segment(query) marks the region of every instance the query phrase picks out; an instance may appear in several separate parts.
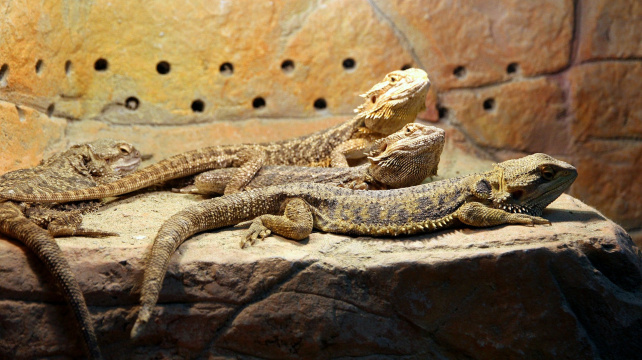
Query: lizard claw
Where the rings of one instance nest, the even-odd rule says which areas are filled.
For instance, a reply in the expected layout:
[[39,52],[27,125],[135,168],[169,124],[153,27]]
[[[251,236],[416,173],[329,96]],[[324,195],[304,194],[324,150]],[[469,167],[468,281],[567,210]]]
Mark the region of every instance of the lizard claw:
[[246,244],[253,245],[259,240],[263,240],[271,234],[271,230],[263,225],[260,219],[256,219],[244,222],[236,225],[238,227],[242,225],[243,226],[250,224],[250,226],[244,237],[240,243],[241,248],[245,248]]
[[520,224],[532,226],[540,224],[545,225],[551,225],[550,221],[546,219],[541,217],[528,215],[524,214],[515,214],[519,216],[517,216],[517,222]]

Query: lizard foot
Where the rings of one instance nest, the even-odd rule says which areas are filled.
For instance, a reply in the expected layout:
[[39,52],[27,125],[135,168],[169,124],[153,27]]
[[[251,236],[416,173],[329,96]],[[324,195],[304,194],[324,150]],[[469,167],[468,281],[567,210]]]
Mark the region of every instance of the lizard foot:
[[243,238],[240,243],[240,247],[243,248],[249,243],[250,246],[255,244],[259,240],[263,240],[271,234],[271,230],[264,226],[259,217],[257,219],[246,221],[238,224],[234,227],[242,227],[250,225],[248,230]]

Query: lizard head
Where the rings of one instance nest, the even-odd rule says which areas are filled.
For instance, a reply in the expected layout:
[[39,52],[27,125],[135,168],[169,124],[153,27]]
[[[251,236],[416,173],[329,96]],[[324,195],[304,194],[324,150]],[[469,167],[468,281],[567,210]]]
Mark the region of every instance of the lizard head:
[[439,161],[445,142],[445,131],[436,127],[423,125],[418,123],[411,123],[405,125],[402,129],[378,141],[378,146],[369,156],[370,165],[368,172],[374,179],[390,188],[397,188],[418,185],[427,177],[436,175]]
[[531,215],[540,216],[544,208],[566,191],[577,177],[577,170],[572,165],[541,153],[537,153],[528,156],[495,164],[493,172],[496,178],[492,185],[491,199],[495,207],[514,213],[525,213]]
[[86,144],[76,145],[81,147],[86,146],[90,152],[87,155],[85,164],[94,177],[101,177],[118,178],[133,172],[141,164],[141,154],[134,146],[122,140],[104,139],[99,139]]
[[430,81],[426,72],[420,69],[410,68],[411,69],[394,71],[386,75],[382,81],[375,85],[367,92],[361,96],[365,98],[365,102],[354,111],[363,119],[366,127],[372,131],[387,135],[399,130],[406,124],[414,122],[419,112],[425,110],[426,96],[430,86]]

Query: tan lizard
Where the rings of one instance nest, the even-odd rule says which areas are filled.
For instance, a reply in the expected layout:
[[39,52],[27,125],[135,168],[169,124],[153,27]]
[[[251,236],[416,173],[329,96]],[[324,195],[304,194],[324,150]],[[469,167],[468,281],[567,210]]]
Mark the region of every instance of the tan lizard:
[[549,224],[548,220],[540,217],[544,208],[568,188],[577,176],[577,171],[573,166],[544,154],[536,154],[496,164],[491,171],[400,189],[376,191],[360,191],[322,184],[299,183],[263,188],[227,195],[198,203],[174,215],[162,225],[155,239],[145,272],[141,292],[141,309],[131,333],[132,337],[139,336],[150,317],[159,295],[170,257],[182,242],[197,232],[238,224],[250,224],[250,228],[240,246],[264,238],[272,232],[291,239],[300,240],[306,238],[313,229],[335,233],[372,236],[389,236],[408,235],[448,228],[460,224],[481,227],[509,224]]
[[364,94],[365,103],[355,110],[357,114],[353,119],[337,126],[305,136],[272,143],[214,146],[179,154],[152,165],[118,181],[112,183],[86,189],[57,193],[37,194],[25,193],[15,189],[0,191],[0,197],[17,201],[62,202],[96,199],[123,194],[155,184],[217,168],[238,167],[235,178],[227,184],[226,193],[236,192],[243,188],[263,165],[338,166],[347,166],[346,157],[356,156],[373,141],[386,136],[402,128],[405,124],[414,122],[418,113],[425,109],[425,100],[430,84],[427,74],[421,69],[408,69],[391,72]]
[[[377,190],[398,188],[418,185],[428,177],[436,175],[440,158],[445,142],[445,131],[439,128],[411,122],[397,132],[375,142],[368,158],[369,163],[354,167],[334,168],[287,166],[264,166],[245,187],[244,190],[296,182],[308,182],[332,184],[357,190]],[[209,171],[195,176],[194,185],[183,188],[178,192],[197,194],[223,194],[227,183],[233,179],[235,169],[227,168]]]
[[[54,240],[55,236],[105,236],[117,234],[96,230],[86,229],[81,226],[83,213],[96,209],[97,205],[92,203],[56,205],[17,203],[7,201],[0,204],[0,232],[22,242],[44,263],[58,285],[72,310],[76,321],[82,333],[89,357],[94,360],[102,358],[89,312],[80,288],[62,252]],[[134,171],[140,163],[140,153],[127,142],[105,139],[75,146],[50,158],[35,168],[17,170],[0,176],[0,189],[8,187],[34,193],[75,189],[92,186],[114,180]]]

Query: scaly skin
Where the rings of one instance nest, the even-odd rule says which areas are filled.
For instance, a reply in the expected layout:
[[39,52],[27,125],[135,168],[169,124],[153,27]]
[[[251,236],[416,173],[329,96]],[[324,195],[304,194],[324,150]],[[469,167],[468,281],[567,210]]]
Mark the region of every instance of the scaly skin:
[[[358,190],[379,190],[406,187],[420,184],[426,177],[436,175],[440,157],[445,141],[445,132],[441,129],[416,123],[406,125],[399,131],[375,142],[368,158],[369,163],[355,167],[333,168],[289,166],[264,166],[243,189],[248,190],[275,185],[297,182],[309,182],[330,184]],[[236,169],[228,168],[209,171],[196,176],[194,185],[181,189],[180,192],[198,194],[223,194],[227,185],[233,178]]]
[[[0,203],[0,232],[24,243],[45,265],[62,291],[64,297],[71,308],[78,326],[82,333],[88,356],[92,359],[102,359],[92,322],[83,294],[62,252],[55,241],[53,236],[70,236],[74,235],[95,236],[115,235],[114,234],[95,230],[81,228],[82,213],[96,208],[93,204],[80,204],[76,206],[49,206],[38,204],[16,203],[9,201]],[[112,181],[132,172],[140,163],[140,153],[129,144],[121,141],[107,140],[99,140],[92,143],[77,145],[62,153],[56,155],[34,168],[14,171],[0,176],[0,188],[9,187],[37,193],[81,188]]]
[[217,168],[238,167],[234,180],[228,183],[225,193],[232,193],[241,190],[263,165],[287,165],[347,167],[346,157],[355,156],[375,140],[386,136],[400,129],[406,124],[414,122],[418,113],[425,109],[425,99],[430,83],[426,73],[419,69],[392,71],[380,82],[363,95],[366,100],[357,110],[357,114],[352,120],[328,129],[298,138],[269,143],[219,146],[209,147],[176,155],[152,165],[130,176],[109,184],[81,190],[58,193],[36,194],[19,192],[17,188],[0,192],[0,197],[17,201],[62,202],[96,199],[123,194],[155,184]]
[[199,232],[237,224],[250,224],[250,228],[241,246],[264,238],[272,232],[297,241],[306,238],[314,228],[327,232],[355,235],[390,236],[417,234],[464,224],[469,226],[484,227],[505,224],[549,224],[548,220],[540,217],[542,210],[568,188],[577,176],[577,171],[573,166],[544,154],[535,154],[518,159],[506,161],[495,165],[492,171],[400,189],[376,191],[358,191],[323,184],[299,183],[263,188],[203,201],[176,214],[163,224],[155,239],[145,272],[141,294],[141,309],[131,334],[133,338],[140,335],[155,306],[171,255],[185,239]]

